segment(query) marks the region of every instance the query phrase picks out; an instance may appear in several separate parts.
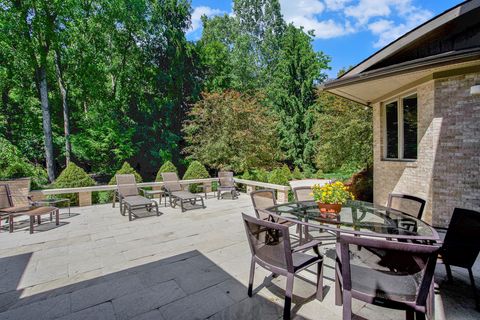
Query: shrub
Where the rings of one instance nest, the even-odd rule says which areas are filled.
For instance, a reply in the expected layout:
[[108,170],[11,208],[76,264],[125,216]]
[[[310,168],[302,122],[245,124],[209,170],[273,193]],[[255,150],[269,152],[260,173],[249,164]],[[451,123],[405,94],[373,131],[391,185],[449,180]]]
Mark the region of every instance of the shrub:
[[109,185],[113,185],[117,183],[116,182],[115,175],[118,174],[134,174],[137,183],[138,183],[143,181],[141,176],[128,162],[124,162],[121,168],[119,169],[111,179],[109,182]]
[[163,181],[163,179],[161,175],[161,173],[168,172],[174,172],[178,174],[178,171],[174,164],[170,161],[166,161],[160,168],[157,173],[155,182],[156,181],[159,182]]
[[273,184],[282,185],[289,185],[289,180],[287,176],[286,177],[286,172],[282,169],[275,169],[271,171],[268,177],[268,182]]
[[[210,178],[209,174],[204,165],[203,165],[198,161],[193,161],[189,166],[183,177],[183,180],[197,179]],[[197,189],[198,184],[191,184],[189,187],[189,191],[192,192],[198,192],[199,187]]]
[[286,164],[284,164],[281,169],[287,179],[290,180],[292,179],[292,174],[289,168]]
[[242,179],[255,181],[264,182],[268,182],[268,177],[269,173],[264,169],[255,169],[253,170],[244,172],[242,176],[241,177]]
[[[114,175],[110,180],[108,184],[111,185],[116,185],[116,181],[115,176],[117,174],[134,174],[137,183],[142,182],[143,180],[141,176],[129,163],[125,161],[120,169],[116,171]],[[98,202],[101,203],[107,203],[111,201],[113,196],[113,191],[105,191],[103,192],[99,192],[98,198]]]
[[[57,188],[66,188],[85,187],[94,186],[95,182],[84,170],[76,165],[71,161],[55,181],[54,186]],[[71,205],[78,205],[78,194],[64,194],[60,196],[63,198],[69,198],[71,202]]]
[[295,166],[295,167],[292,174],[292,178],[296,180],[300,180],[304,179],[304,176],[298,167],[299,166]]
[[356,199],[369,202],[373,202],[373,168],[371,166],[359,172],[352,176],[351,181],[350,191],[354,194],[355,198]]
[[0,179],[12,179],[26,177],[31,177],[32,181],[32,189],[38,189],[42,186],[48,183],[48,178],[45,170],[40,166],[32,164],[26,157],[24,157],[19,149],[3,137],[0,137]]

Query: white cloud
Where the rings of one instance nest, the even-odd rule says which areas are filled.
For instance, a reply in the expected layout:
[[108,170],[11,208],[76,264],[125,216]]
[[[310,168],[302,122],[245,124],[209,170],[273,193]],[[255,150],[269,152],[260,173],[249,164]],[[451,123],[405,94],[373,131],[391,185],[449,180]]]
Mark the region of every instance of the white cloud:
[[[316,38],[327,39],[353,32],[347,20],[342,23],[331,19],[321,19],[320,17],[325,9],[324,3],[318,0],[302,0],[298,1],[286,0],[280,0],[281,8],[284,18],[287,22],[292,23],[298,27],[302,26],[307,31],[313,30]],[[342,0],[336,0],[336,2],[342,2]]]
[[339,10],[344,9],[347,4],[353,1],[351,0],[325,0],[325,4],[328,10],[335,11]]
[[377,38],[374,43],[374,47],[382,47],[432,17],[433,13],[420,7],[413,5],[413,0],[301,0],[297,1],[287,0],[280,0],[283,15],[287,22],[291,22],[298,26],[302,26],[307,30],[314,30],[316,38],[325,39],[337,37],[361,31],[368,30]]
[[202,27],[201,17],[204,15],[208,17],[209,17],[226,13],[219,9],[215,9],[207,6],[200,6],[195,8],[191,16],[191,26],[187,33],[192,33],[198,30]]
[[[388,14],[374,14],[375,10],[367,10],[363,13],[369,12],[371,14],[362,14],[359,20],[359,24],[363,22],[372,33],[374,35],[378,37],[374,44],[374,47],[382,47],[395,40],[429,19],[433,16],[433,13],[427,10],[412,5],[411,0],[388,0],[383,3],[389,5]],[[386,19],[386,17],[393,18],[394,15],[397,19],[397,22],[391,19]],[[362,2],[367,3],[372,2],[371,0],[365,0]],[[384,12],[388,11],[384,8],[383,8]],[[373,2],[378,4],[377,0]],[[374,20],[373,23],[369,21]]]

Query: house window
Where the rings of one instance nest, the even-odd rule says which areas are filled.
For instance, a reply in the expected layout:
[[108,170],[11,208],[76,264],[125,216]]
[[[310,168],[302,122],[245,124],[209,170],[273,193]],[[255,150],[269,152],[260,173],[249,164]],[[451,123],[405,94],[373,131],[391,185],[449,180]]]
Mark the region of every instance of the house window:
[[384,158],[389,159],[399,159],[412,160],[417,159],[417,101],[417,94],[410,94],[410,95],[397,98],[384,104],[384,134],[385,143]]

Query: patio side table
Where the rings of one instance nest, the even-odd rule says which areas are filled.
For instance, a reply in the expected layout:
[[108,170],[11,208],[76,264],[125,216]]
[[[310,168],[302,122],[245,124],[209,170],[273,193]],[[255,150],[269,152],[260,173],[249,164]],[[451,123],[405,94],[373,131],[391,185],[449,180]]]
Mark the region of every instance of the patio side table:
[[141,188],[140,189],[146,198],[151,199],[156,195],[159,195],[160,205],[163,197],[165,199],[165,203],[164,204],[166,208],[167,204],[167,198],[165,194],[165,190],[149,190]]
[[71,215],[71,210],[70,199],[66,198],[61,198],[57,199],[47,199],[35,201],[34,204],[37,206],[51,206],[56,204],[63,203],[67,204],[68,208],[68,213],[70,217]]

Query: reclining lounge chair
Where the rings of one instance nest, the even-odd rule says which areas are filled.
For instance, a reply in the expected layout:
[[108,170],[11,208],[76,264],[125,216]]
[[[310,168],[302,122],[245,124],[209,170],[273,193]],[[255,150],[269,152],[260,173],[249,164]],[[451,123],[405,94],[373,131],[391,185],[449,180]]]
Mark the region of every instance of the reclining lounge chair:
[[201,202],[202,207],[205,208],[203,197],[199,195],[194,194],[188,191],[184,191],[175,172],[166,172],[161,174],[164,182],[164,187],[169,198],[170,206],[175,208],[177,204],[181,204],[180,205],[182,212],[185,212],[186,210],[184,205],[188,203],[192,205],[192,206],[196,204],[197,200]]
[[153,200],[147,198],[140,195],[136,183],[135,176],[132,174],[116,174],[116,178],[120,208],[120,213],[124,216],[127,210],[128,210],[129,221],[132,221],[132,216],[135,210],[144,209],[151,211],[154,206],[156,211],[157,216],[160,216],[157,202]]
[[224,193],[230,193],[231,195],[231,199],[237,199],[239,194],[237,190],[236,191],[235,183],[233,177],[233,172],[229,171],[220,171],[219,173],[218,171],[219,184],[217,188],[217,197],[218,199],[223,198]]

